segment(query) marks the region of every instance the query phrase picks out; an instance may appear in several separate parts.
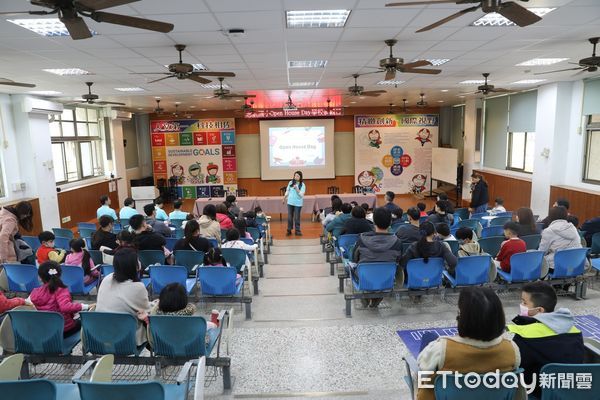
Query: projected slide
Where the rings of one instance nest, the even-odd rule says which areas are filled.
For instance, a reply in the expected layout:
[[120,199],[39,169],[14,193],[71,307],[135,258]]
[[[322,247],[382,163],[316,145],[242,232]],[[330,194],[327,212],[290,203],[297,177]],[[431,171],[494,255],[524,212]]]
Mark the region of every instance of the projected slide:
[[326,162],[325,141],[325,126],[291,126],[287,127],[269,127],[269,167],[274,168],[303,167],[320,167],[324,166]]

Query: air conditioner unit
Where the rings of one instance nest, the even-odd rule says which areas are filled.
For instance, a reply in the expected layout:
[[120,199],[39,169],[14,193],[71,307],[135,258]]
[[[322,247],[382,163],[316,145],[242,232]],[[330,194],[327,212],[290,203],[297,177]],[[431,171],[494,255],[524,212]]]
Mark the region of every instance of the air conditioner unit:
[[28,97],[23,100],[22,105],[22,111],[26,113],[43,114],[49,115],[56,114],[62,114],[64,108],[62,104],[46,100],[30,97]]
[[132,113],[130,112],[118,110],[111,110],[111,119],[116,120],[130,120],[132,117]]

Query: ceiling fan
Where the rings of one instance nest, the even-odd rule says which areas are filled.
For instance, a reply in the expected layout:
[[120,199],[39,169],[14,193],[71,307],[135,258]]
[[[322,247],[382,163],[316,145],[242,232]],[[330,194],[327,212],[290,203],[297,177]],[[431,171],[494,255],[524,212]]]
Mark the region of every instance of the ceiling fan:
[[597,71],[600,66],[600,56],[596,56],[596,47],[600,39],[600,37],[596,37],[588,39],[593,46],[593,51],[591,57],[584,58],[578,61],[578,63],[569,63],[572,64],[578,65],[578,67],[559,70],[551,71],[536,73],[533,75],[538,75],[559,72],[575,70],[580,70],[579,74],[586,71],[589,72],[593,72]]
[[180,104],[179,102],[175,102],[175,111],[171,114],[175,117],[178,118],[179,116],[178,108]]
[[104,22],[148,30],[166,33],[172,31],[174,27],[173,24],[141,18],[99,11],[100,10],[123,5],[135,2],[140,0],[29,0],[32,5],[52,9],[49,11],[42,10],[34,11],[10,12],[4,12],[0,13],[2,15],[26,14],[33,15],[46,15],[57,14],[59,19],[65,26],[73,40],[85,39],[93,36],[84,20],[81,16],[88,17],[97,22]]
[[404,63],[404,59],[394,57],[392,53],[392,48],[398,41],[394,39],[389,39],[384,41],[390,49],[389,57],[379,60],[380,70],[373,72],[369,72],[363,75],[382,72],[386,72],[384,80],[388,81],[395,79],[396,73],[397,71],[405,73],[437,74],[441,73],[441,70],[437,69],[418,69],[417,67],[432,65],[428,60],[420,60],[409,63]]
[[160,99],[156,99],[156,104],[157,102],[156,108],[154,108],[153,112],[157,114],[162,114],[164,111],[164,109],[160,107]]
[[248,96],[244,96],[244,103],[241,108],[242,111],[249,110],[253,108],[254,102],[252,99],[248,105],[248,101],[247,101],[249,97]]
[[424,108],[428,106],[427,100],[426,102],[424,99],[424,93],[420,93],[420,99],[416,104],[416,106],[420,108]]
[[5,78],[0,78],[0,85],[7,85],[14,86],[32,88],[37,86],[34,84],[18,82]]
[[83,103],[93,105],[116,105],[125,106],[125,103],[105,101],[96,101],[99,99],[99,95],[91,93],[91,88],[94,82],[84,82],[88,87],[88,93],[82,95],[82,100],[75,100],[77,101],[67,103],[67,105],[79,104]]
[[293,111],[298,109],[299,107],[293,103],[292,99],[291,98],[291,94],[288,94],[288,98],[287,102],[283,105],[282,109],[286,111]]
[[214,90],[212,98],[217,98],[221,100],[226,100],[232,98],[252,98],[256,97],[255,95],[241,94],[231,93],[229,89],[225,89],[223,86],[224,77],[220,76],[218,79],[220,83],[220,87],[219,88]]
[[194,65],[187,63],[183,63],[182,58],[182,53],[185,49],[187,45],[176,44],[175,47],[179,54],[179,62],[167,65],[169,72],[143,73],[133,73],[131,74],[148,75],[157,75],[161,74],[167,76],[147,82],[152,83],[175,77],[180,80],[189,79],[202,84],[206,84],[212,81],[202,77],[205,76],[235,77],[235,73],[229,72],[201,71],[194,70]]
[[[477,10],[481,7],[482,11],[487,14],[488,13],[496,12],[521,27],[527,26],[535,23],[543,19],[516,2],[509,1],[504,3],[502,0],[431,0],[429,1],[414,1],[390,3],[386,4],[386,7],[425,5],[448,3],[454,3],[458,5],[467,4],[480,3],[475,6],[464,9],[458,12],[416,31],[417,33],[427,31],[435,28],[466,14]],[[520,0],[523,1],[530,1],[528,0]]]
[[483,73],[484,80],[484,84],[480,86],[477,87],[477,91],[472,93],[473,94],[477,94],[481,93],[485,96],[491,93],[503,93],[510,92],[510,90],[502,88],[496,88],[494,85],[488,84],[488,78],[490,74],[488,73]]
[[354,79],[354,86],[348,87],[348,91],[350,92],[345,95],[352,96],[360,96],[375,97],[387,92],[384,90],[364,91],[364,87],[357,84],[357,78],[361,75],[357,74],[353,74],[352,76]]

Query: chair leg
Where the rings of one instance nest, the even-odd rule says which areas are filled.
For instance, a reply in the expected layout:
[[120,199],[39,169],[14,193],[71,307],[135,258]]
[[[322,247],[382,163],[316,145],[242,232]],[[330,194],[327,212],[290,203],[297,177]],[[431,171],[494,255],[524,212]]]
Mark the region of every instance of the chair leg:
[[330,275],[333,276],[334,274],[336,262],[335,261],[337,260],[333,259],[335,260],[331,260],[334,262],[330,262]]
[[258,280],[253,280],[253,293],[254,295],[258,295],[259,293],[258,284]]
[[224,390],[231,390],[232,386],[231,377],[230,365],[227,365],[222,367],[223,380],[223,384]]
[[343,293],[344,289],[344,278],[340,277],[338,278],[339,280],[339,292],[342,293]]
[[247,320],[251,320],[251,303],[249,302],[250,303],[245,303],[245,317]]
[[346,306],[345,310],[346,314],[346,317],[351,317],[351,299],[346,299]]

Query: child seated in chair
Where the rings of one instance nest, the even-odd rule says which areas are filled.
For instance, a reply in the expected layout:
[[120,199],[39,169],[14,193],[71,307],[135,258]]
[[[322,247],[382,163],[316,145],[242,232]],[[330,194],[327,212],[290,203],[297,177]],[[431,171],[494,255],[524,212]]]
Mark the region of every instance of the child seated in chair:
[[[244,242],[240,240],[240,233],[236,228],[232,228],[227,231],[226,236],[226,242],[222,244],[222,248],[232,248],[245,250],[247,252],[252,252],[256,249],[258,245],[256,244],[249,245]],[[246,261],[245,263],[247,268],[251,268],[251,263],[249,259],[248,255],[246,255]]]
[[[211,247],[205,254],[204,259],[203,266],[217,266],[226,267],[229,266],[222,255],[220,248],[216,247]],[[241,282],[243,278],[240,274],[236,274],[236,286]]]
[[[463,257],[485,255],[490,255],[483,251],[480,246],[478,242],[473,239],[474,234],[471,228],[467,227],[461,227],[456,231],[455,236],[459,243],[458,258]],[[490,267],[488,275],[488,282],[494,282],[497,276],[497,271],[496,266],[492,258],[490,262]]]
[[64,319],[64,328],[63,337],[68,337],[79,332],[81,327],[81,321],[74,319],[75,315],[82,311],[86,311],[92,306],[87,304],[73,302],[69,291],[66,285],[61,281],[61,265],[54,261],[46,261],[39,266],[38,273],[43,285],[32,290],[30,300],[37,310],[57,312],[61,314]]
[[511,255],[519,253],[526,252],[526,243],[518,237],[519,231],[519,225],[515,222],[507,222],[504,226],[504,234],[507,240],[502,243],[500,250],[496,257],[495,264],[505,272],[510,273],[511,269],[510,261]]
[[54,261],[60,264],[64,260],[66,253],[66,249],[56,249],[54,246],[55,236],[52,232],[48,231],[43,231],[37,236],[41,244],[36,253],[37,262],[41,265],[43,263],[47,261]]
[[76,239],[72,239],[69,244],[72,252],[66,256],[65,263],[67,265],[79,266],[83,268],[84,272],[84,284],[88,285],[95,281],[99,278],[100,274],[96,268],[89,252],[85,248],[85,243],[83,239],[80,238]]

